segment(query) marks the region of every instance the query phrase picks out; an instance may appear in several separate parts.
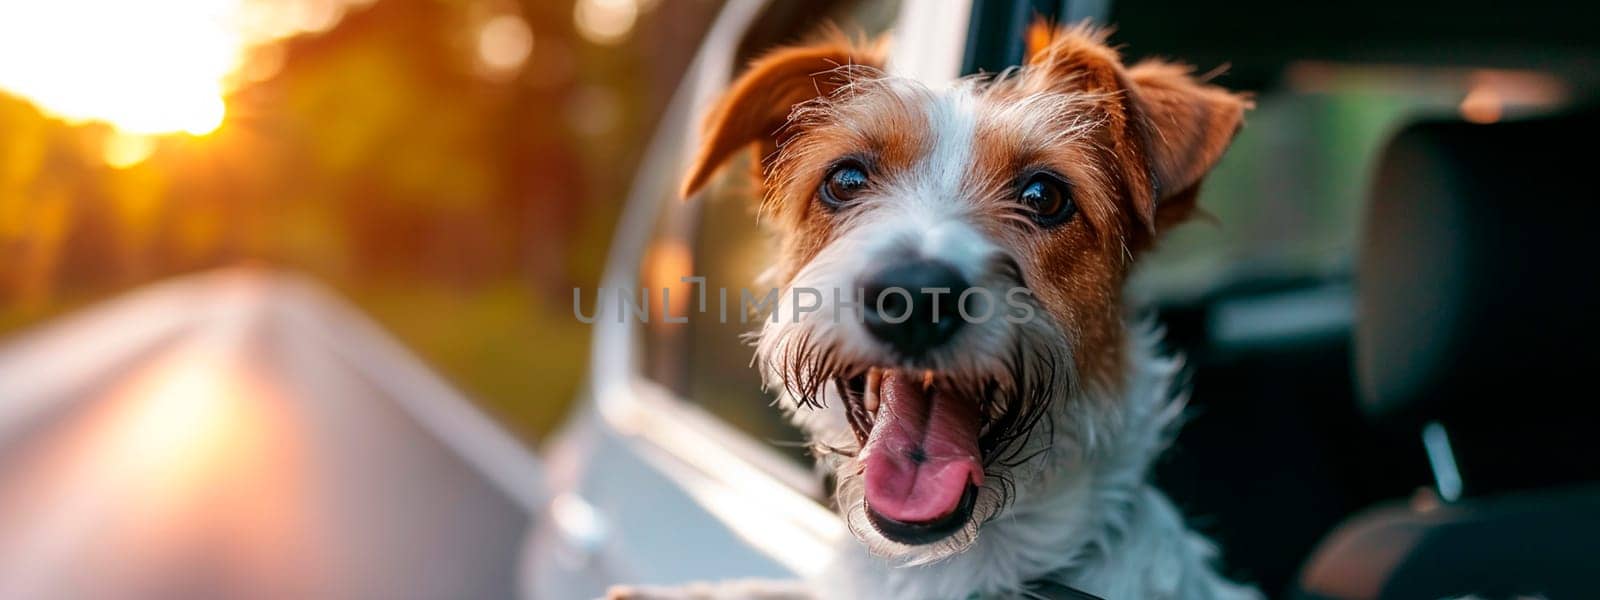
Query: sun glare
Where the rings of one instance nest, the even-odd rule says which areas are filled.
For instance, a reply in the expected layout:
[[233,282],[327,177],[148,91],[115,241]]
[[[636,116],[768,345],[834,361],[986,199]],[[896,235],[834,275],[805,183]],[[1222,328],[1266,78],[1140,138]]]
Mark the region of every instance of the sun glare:
[[48,2],[24,2],[0,4],[0,87],[31,100],[44,110],[71,121],[104,121],[129,134],[189,133],[199,135],[215,130],[224,118],[223,80],[239,63],[240,39],[226,27],[233,0],[194,0],[153,3],[106,0],[55,0]]
[[641,8],[640,2],[636,0],[578,0],[574,5],[574,22],[580,34],[593,43],[605,45],[614,45],[626,39],[631,32]]
[[182,133],[201,136],[220,128],[228,111],[224,99],[252,48],[295,34],[327,30],[342,17],[350,0],[167,0],[160,2],[134,2],[126,0],[52,0],[0,3],[0,90],[28,99],[45,112],[73,123],[93,121],[111,124],[120,135],[109,138],[106,159],[119,167],[138,162],[148,152],[138,136]]
[[477,47],[479,59],[483,66],[497,72],[514,72],[524,64],[533,49],[534,39],[531,30],[522,19],[511,15],[499,15],[488,20],[479,30]]
[[155,141],[152,136],[118,132],[114,132],[103,142],[102,155],[103,159],[109,166],[120,169],[127,168],[142,162],[154,151]]

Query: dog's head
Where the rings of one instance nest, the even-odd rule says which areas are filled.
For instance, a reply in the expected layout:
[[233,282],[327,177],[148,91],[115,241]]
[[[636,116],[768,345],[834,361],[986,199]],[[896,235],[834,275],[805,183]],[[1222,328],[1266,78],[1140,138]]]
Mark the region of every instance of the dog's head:
[[875,553],[913,563],[940,559],[971,545],[983,522],[1048,489],[1059,476],[1092,460],[1099,422],[1115,421],[1125,359],[1121,288],[1132,264],[1166,229],[1190,217],[1201,178],[1226,149],[1249,103],[1242,97],[1196,80],[1187,68],[1154,61],[1127,67],[1094,29],[1034,28],[1030,56],[1024,67],[998,76],[964,79],[942,91],[884,73],[881,45],[854,44],[839,37],[776,51],[753,63],[710,116],[707,138],[685,182],[685,194],[696,192],[731,154],[757,143],[763,194],[760,217],[777,231],[781,255],[770,272],[786,306],[759,333],[758,362],[837,476],[836,500],[851,529]]

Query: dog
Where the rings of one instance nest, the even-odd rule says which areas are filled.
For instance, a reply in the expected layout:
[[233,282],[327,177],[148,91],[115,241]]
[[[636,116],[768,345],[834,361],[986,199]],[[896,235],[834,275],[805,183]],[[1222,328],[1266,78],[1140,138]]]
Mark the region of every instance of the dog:
[[819,307],[764,321],[756,337],[757,365],[836,483],[832,501],[854,537],[827,560],[826,575],[815,582],[732,582],[671,589],[616,588],[612,597],[937,599],[1093,597],[1148,600],[1258,598],[1257,591],[1222,578],[1212,567],[1216,551],[1146,479],[1149,466],[1173,433],[1183,402],[1174,382],[1180,363],[1158,353],[1159,332],[1124,306],[1122,287],[1132,267],[1168,230],[1194,216],[1200,183],[1239,130],[1251,100],[1197,78],[1186,66],[1153,60],[1125,66],[1100,28],[1036,25],[1030,30],[1026,63],[1003,73],[964,78],[941,90],[885,73],[885,43],[853,41],[835,32],[815,42],[779,49],[753,62],[710,114],[703,146],[692,161],[682,193],[693,196],[733,155],[755,145],[761,221],[776,230],[778,258],[765,275],[783,291],[821,290]]

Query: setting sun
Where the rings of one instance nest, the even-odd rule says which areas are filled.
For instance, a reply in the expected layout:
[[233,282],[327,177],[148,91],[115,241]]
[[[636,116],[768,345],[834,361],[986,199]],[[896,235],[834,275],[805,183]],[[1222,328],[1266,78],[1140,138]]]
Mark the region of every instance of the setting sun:
[[208,133],[221,125],[225,111],[223,81],[240,61],[241,38],[227,27],[237,0],[194,0],[158,3],[131,3],[112,0],[64,0],[50,2],[8,4],[0,8],[0,87],[31,100],[44,110],[71,121],[104,121],[129,134]]
[[42,2],[0,4],[0,90],[31,100],[43,111],[71,122],[97,121],[111,124],[118,132],[108,143],[107,160],[118,167],[137,161],[149,143],[140,141],[141,136],[177,133],[204,135],[220,127],[227,112],[225,97],[251,48],[297,33],[327,29],[340,19],[348,2],[341,0],[175,0],[157,3],[129,2],[118,0],[55,0]]

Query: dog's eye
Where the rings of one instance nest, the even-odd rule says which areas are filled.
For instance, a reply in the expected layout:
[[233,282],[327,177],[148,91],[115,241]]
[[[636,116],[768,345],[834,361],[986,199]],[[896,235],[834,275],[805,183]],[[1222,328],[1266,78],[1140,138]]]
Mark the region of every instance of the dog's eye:
[[868,186],[868,176],[863,166],[856,162],[850,161],[835,166],[827,175],[819,191],[819,195],[823,203],[831,208],[838,208],[855,199]]
[[1070,186],[1064,181],[1050,173],[1038,173],[1030,177],[1022,186],[1019,196],[1019,202],[1032,209],[1032,217],[1040,226],[1049,227],[1066,222],[1075,212],[1075,205],[1072,199]]

